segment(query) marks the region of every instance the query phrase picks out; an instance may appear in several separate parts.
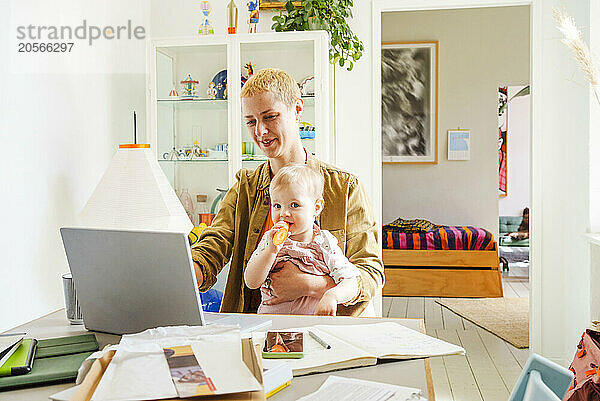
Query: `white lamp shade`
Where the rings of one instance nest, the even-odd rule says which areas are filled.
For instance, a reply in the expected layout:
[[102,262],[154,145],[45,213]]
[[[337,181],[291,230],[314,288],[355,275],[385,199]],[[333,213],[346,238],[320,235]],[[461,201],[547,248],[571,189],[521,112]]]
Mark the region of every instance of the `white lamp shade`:
[[106,228],[163,231],[167,231],[189,233],[193,226],[181,203],[148,146],[125,148],[121,146],[111,161],[107,170],[92,194],[80,215],[83,225],[96,228]]

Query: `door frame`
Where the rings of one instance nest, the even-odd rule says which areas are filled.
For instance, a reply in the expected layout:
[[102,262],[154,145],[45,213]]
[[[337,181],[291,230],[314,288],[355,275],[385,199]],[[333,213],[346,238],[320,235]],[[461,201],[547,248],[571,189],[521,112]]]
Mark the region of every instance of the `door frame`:
[[[542,307],[541,268],[542,264],[541,237],[534,234],[541,231],[543,205],[541,197],[542,191],[542,181],[533,181],[543,163],[536,155],[533,149],[538,147],[541,140],[541,133],[537,131],[535,122],[541,113],[540,104],[534,102],[535,96],[541,96],[542,88],[535,84],[541,81],[541,67],[537,62],[542,60],[541,49],[541,36],[542,14],[540,0],[372,0],[372,69],[373,85],[372,89],[373,109],[373,156],[374,164],[373,173],[374,205],[382,205],[381,120],[381,22],[382,12],[419,11],[472,8],[519,6],[530,6],[530,82],[531,88],[530,105],[531,109],[530,168],[530,203],[531,207],[530,230],[532,234],[530,242],[530,264],[529,268],[530,286],[530,320],[529,324],[530,340],[530,351],[541,354],[543,349],[542,342]],[[377,209],[376,220],[382,222],[382,206]]]

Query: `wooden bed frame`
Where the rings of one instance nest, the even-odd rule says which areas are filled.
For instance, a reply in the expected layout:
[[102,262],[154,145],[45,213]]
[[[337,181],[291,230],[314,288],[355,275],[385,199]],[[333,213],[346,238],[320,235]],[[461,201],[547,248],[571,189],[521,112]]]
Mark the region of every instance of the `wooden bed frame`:
[[383,288],[383,296],[414,296],[437,297],[502,297],[503,293],[497,246],[494,242],[494,250],[407,250],[383,249],[383,261],[385,269],[385,284]]

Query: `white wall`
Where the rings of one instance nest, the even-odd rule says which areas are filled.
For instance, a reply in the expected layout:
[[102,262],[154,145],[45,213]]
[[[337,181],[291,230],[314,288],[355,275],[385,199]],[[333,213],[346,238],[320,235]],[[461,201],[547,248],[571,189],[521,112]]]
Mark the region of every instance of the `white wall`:
[[[40,73],[22,74],[11,71],[10,59],[17,49],[8,42],[15,32],[9,30],[11,11],[9,2],[0,2],[0,52],[3,61],[0,65],[0,141],[2,152],[0,160],[0,182],[2,186],[0,201],[0,219],[2,226],[0,237],[0,292],[3,300],[0,304],[0,332],[64,307],[61,277],[68,269],[59,232],[59,227],[77,224],[77,216],[104,172],[119,143],[132,141],[132,109],[138,110],[138,129],[145,130],[144,102],[144,74],[94,74],[74,73],[67,65],[61,74],[42,74],[43,66],[39,66]],[[94,13],[80,14],[55,4],[63,18],[81,19]],[[144,45],[141,41],[137,56],[144,57]],[[122,19],[123,8],[120,13],[113,14],[113,21]],[[77,53],[72,53],[69,60],[76,64]],[[64,19],[56,17],[53,23],[59,25]],[[32,7],[43,2],[29,1]],[[115,60],[101,59],[107,65]],[[143,15],[143,9],[131,17]],[[57,53],[56,58],[68,56]],[[107,20],[95,23],[112,23]]]
[[[439,224],[481,226],[497,234],[498,226],[498,210],[497,91],[499,85],[529,83],[529,6],[384,13],[382,20],[382,42],[439,40],[438,155],[439,164],[435,165],[383,164],[383,223],[399,218],[427,218]],[[471,129],[471,157],[469,161],[448,161],[447,156],[447,129]]]
[[581,283],[589,283],[589,249],[584,237],[590,223],[590,147],[590,96],[588,83],[576,64],[569,49],[562,43],[552,17],[552,7],[565,7],[580,27],[585,27],[583,34],[585,41],[589,39],[589,27],[599,22],[598,15],[591,12],[592,0],[545,0],[537,3],[532,17],[534,29],[533,35],[532,116],[533,128],[532,155],[532,196],[530,220],[532,238],[530,258],[531,298],[531,326],[532,350],[565,365],[572,360],[580,335],[589,323],[589,286]]
[[[530,188],[530,137],[531,131],[530,104],[531,100],[529,95],[512,99],[508,105],[507,164],[507,196],[499,198],[499,216],[521,216],[524,208],[529,206]],[[510,99],[525,86],[508,86],[508,98]]]

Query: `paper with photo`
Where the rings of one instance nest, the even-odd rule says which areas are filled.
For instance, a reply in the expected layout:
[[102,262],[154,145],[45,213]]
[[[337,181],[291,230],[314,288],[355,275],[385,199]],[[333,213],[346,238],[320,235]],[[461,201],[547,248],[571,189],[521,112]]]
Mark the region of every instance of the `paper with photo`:
[[[262,387],[244,363],[242,357],[240,333],[238,327],[211,325],[193,327],[181,326],[152,329],[136,334],[123,336],[112,361],[108,366],[93,396],[93,401],[116,400],[138,400],[176,398],[178,394],[173,382],[163,348],[177,346],[190,345],[202,369],[212,380],[215,387],[215,394],[222,394],[246,391],[258,391]],[[222,364],[225,359],[228,364]],[[237,380],[230,380],[233,376]]]

